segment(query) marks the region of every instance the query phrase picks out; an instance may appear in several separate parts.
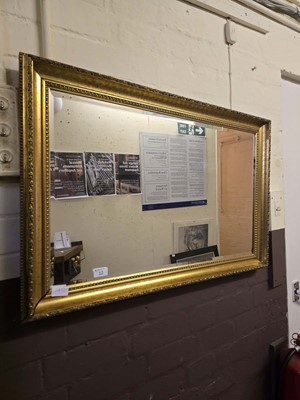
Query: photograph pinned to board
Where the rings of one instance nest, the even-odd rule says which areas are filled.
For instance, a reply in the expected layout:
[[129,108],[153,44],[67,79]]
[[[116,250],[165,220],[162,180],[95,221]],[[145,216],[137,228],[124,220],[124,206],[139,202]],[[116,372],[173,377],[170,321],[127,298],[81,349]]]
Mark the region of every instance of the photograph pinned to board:
[[141,194],[140,177],[140,159],[139,155],[135,154],[114,154],[115,168],[116,192],[117,195],[126,194]]
[[51,184],[51,194],[56,199],[62,199],[78,197],[86,197],[87,195],[83,153],[79,152],[55,152],[51,155],[54,159],[50,160]]
[[115,193],[114,163],[113,157],[113,153],[87,152],[85,152],[85,163],[88,195],[91,196],[114,195]]
[[52,151],[50,153],[50,196],[51,198],[55,198],[55,164],[56,166],[55,159],[55,153],[56,152]]
[[215,244],[215,239],[213,234],[212,223],[212,219],[203,219],[205,220],[193,221],[177,222],[173,224],[174,232],[173,239],[174,237],[174,244],[173,249],[174,253],[180,253],[188,251],[192,251],[198,249],[204,248],[210,246],[211,244]]

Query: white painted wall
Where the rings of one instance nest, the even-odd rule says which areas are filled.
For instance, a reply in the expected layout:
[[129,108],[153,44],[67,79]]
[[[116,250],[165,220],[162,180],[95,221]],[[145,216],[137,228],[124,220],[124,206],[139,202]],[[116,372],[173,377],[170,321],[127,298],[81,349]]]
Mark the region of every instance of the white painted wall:
[[[229,50],[224,39],[225,19],[177,0],[52,0],[47,2],[49,6],[51,53],[56,60],[198,100],[229,108],[231,97],[233,109],[270,119],[272,124],[271,191],[283,190],[280,87],[282,68],[300,76],[300,34],[257,14],[257,24],[266,27],[269,32],[265,35],[240,25],[236,26],[237,42]],[[40,24],[38,0],[2,0],[0,4],[0,32],[1,36],[0,59],[6,69],[9,84],[17,86],[18,56],[19,51],[41,55]],[[16,209],[11,210],[11,203],[15,201],[19,185],[0,182],[1,191],[9,201],[4,203],[1,194],[0,239],[1,243],[0,270],[0,279],[15,276],[19,243],[17,226],[11,225],[10,240],[2,240],[7,234],[7,219],[17,214]],[[242,18],[250,14],[248,9],[232,1],[226,1],[221,4],[233,10]],[[272,217],[272,229],[282,228],[282,221]],[[251,21],[256,22],[255,14],[251,13]]]
[[295,332],[300,332],[300,302],[292,302],[292,280],[300,280],[299,255],[299,242],[300,210],[299,204],[300,194],[300,182],[299,178],[300,164],[300,137],[299,133],[300,121],[300,83],[282,80],[282,105],[283,127],[284,172],[285,208],[285,224],[286,246],[287,277],[288,293],[289,336]]

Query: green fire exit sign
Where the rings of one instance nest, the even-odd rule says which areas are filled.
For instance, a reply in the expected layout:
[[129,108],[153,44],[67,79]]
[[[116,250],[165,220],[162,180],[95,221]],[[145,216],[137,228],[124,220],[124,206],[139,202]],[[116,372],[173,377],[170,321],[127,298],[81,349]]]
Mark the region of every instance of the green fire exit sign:
[[181,134],[186,135],[205,136],[205,128],[197,125],[182,123],[178,123],[178,133]]

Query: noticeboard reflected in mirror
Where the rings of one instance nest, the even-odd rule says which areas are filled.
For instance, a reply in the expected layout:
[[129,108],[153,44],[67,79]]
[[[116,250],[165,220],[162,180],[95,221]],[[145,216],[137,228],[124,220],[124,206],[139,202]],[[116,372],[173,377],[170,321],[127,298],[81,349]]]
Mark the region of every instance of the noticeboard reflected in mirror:
[[[269,162],[269,124],[266,120],[216,107],[33,56],[22,54],[20,58],[22,79],[23,183],[22,202],[23,222],[23,286],[25,295],[23,299],[24,318],[33,319],[145,293],[258,268],[267,265]],[[213,257],[189,258],[193,252],[203,253],[208,248],[213,249]],[[170,254],[176,255],[176,264],[170,258]]]

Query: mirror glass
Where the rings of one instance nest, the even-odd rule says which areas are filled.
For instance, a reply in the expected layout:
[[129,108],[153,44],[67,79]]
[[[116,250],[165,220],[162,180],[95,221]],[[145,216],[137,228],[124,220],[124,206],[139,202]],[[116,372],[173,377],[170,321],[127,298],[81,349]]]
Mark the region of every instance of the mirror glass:
[[109,302],[256,269],[268,265],[269,181],[269,158],[270,124],[268,120],[219,107],[27,54],[20,54],[21,204],[21,259],[22,313],[23,319],[32,320]]
[[[52,284],[87,282],[105,278],[115,277],[157,269],[167,266],[210,260],[219,257],[248,255],[253,252],[253,203],[255,134],[206,124],[200,121],[181,119],[139,109],[51,90],[50,103],[50,147],[51,155],[50,232],[53,259]],[[71,258],[75,260],[70,271],[63,271],[63,261]],[[62,235],[66,235],[68,244],[62,244]]]

